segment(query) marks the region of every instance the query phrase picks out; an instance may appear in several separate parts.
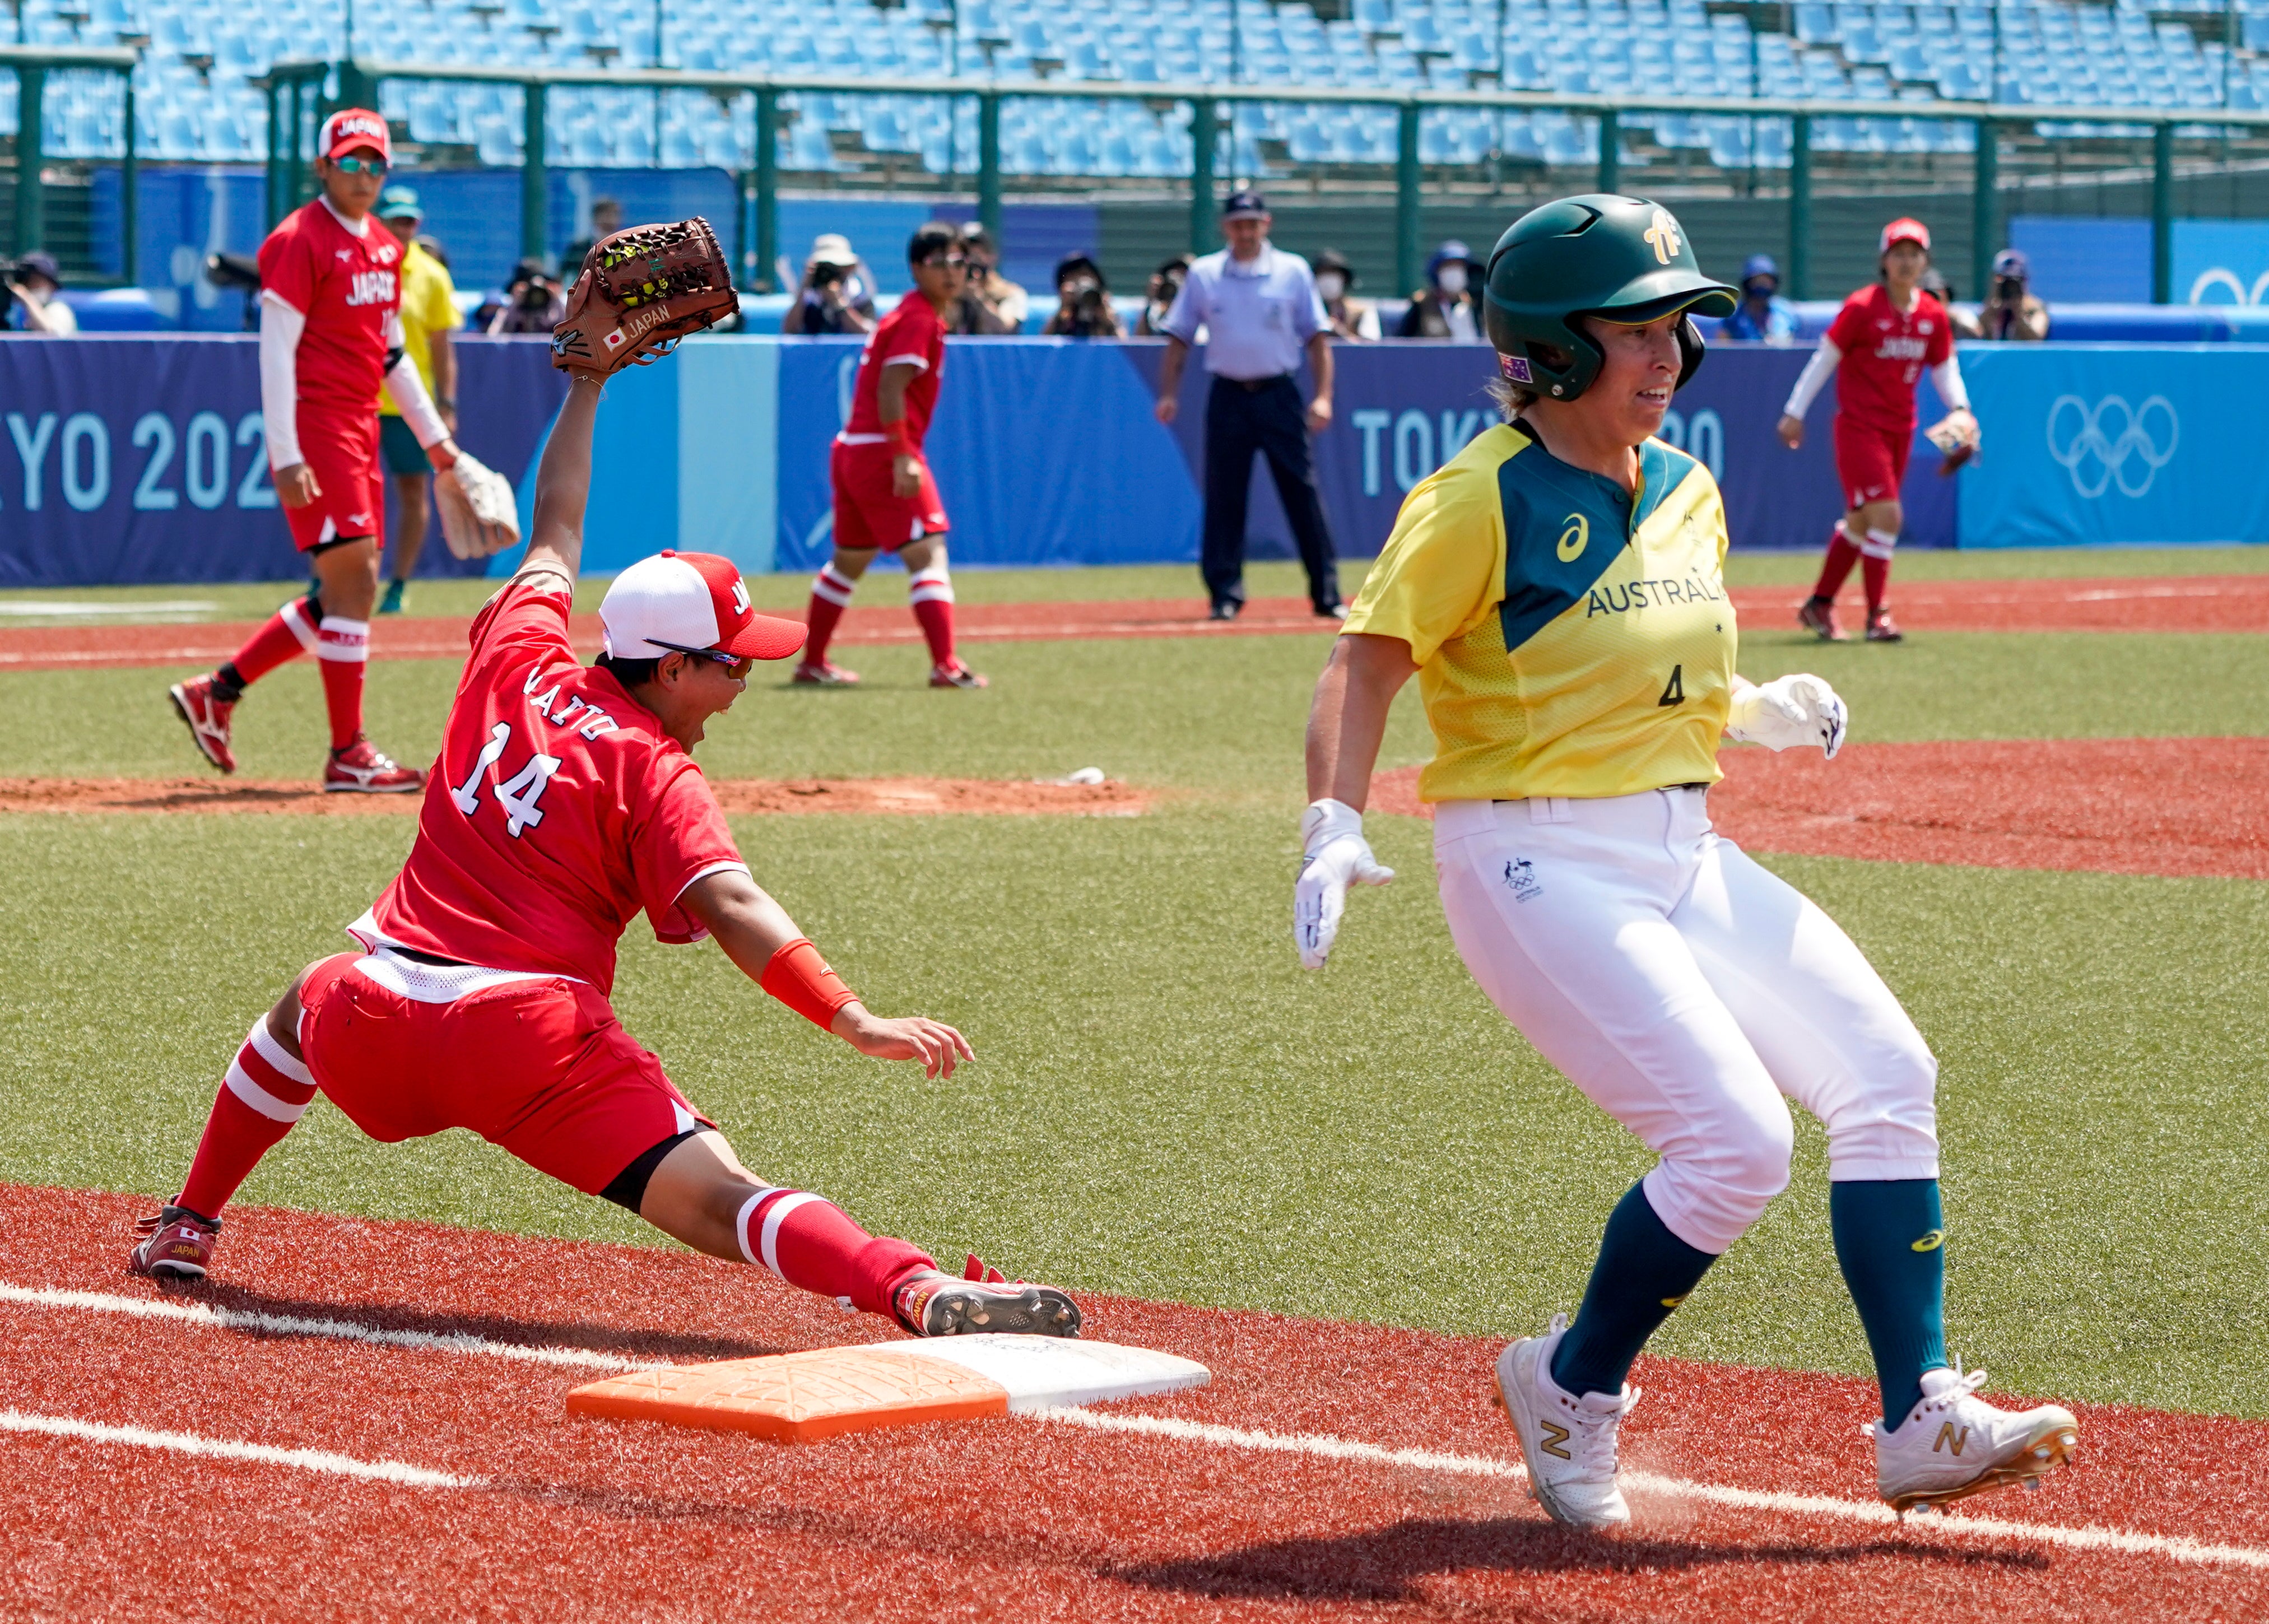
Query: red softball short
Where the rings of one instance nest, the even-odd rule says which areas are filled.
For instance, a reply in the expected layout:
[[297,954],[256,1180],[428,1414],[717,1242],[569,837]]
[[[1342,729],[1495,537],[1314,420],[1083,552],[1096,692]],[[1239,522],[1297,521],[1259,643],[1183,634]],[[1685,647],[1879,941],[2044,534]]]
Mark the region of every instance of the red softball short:
[[950,525],[928,465],[920,458],[920,489],[914,498],[897,497],[892,489],[893,447],[887,443],[846,445],[838,441],[831,447],[830,473],[833,496],[834,544],[842,549],[896,550],[913,541],[946,533]]
[[1871,502],[1898,499],[1913,440],[1912,431],[1888,431],[1858,422],[1839,412],[1833,423],[1835,462],[1840,487],[1846,499],[1847,510],[1856,510]]
[[302,456],[316,480],[322,493],[306,507],[282,509],[297,548],[303,553],[351,537],[382,535],[385,524],[385,482],[380,459],[380,420],[375,410],[351,417],[333,417],[301,406],[298,421]]
[[696,1113],[667,1078],[659,1061],[626,1033],[603,996],[589,984],[558,977],[512,979],[440,1001],[462,971],[440,971],[392,956],[348,953],[325,959],[302,983],[300,1043],[307,1062],[321,1090],[369,1137],[389,1144],[457,1127],[469,1128],[539,1170],[587,1193],[599,1194],[642,1153],[678,1133],[715,1126]]

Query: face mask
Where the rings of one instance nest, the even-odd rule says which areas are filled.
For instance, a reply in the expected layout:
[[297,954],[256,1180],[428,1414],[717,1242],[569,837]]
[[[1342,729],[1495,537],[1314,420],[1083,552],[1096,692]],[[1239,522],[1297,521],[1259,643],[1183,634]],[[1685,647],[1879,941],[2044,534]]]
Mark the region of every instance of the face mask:
[[1438,273],[1438,285],[1442,292],[1452,295],[1462,294],[1467,289],[1467,270],[1461,265],[1452,263],[1444,265]]
[[1316,277],[1316,285],[1319,295],[1326,301],[1335,301],[1344,293],[1346,284],[1343,277],[1334,273],[1327,272]]

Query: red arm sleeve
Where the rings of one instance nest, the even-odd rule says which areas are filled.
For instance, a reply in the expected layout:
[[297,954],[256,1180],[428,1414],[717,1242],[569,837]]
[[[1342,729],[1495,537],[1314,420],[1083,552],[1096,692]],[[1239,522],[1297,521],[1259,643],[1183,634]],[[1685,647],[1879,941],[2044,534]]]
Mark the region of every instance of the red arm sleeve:
[[469,636],[469,656],[460,688],[492,676],[500,665],[577,663],[567,630],[573,598],[542,581],[510,584],[482,609],[471,624]]

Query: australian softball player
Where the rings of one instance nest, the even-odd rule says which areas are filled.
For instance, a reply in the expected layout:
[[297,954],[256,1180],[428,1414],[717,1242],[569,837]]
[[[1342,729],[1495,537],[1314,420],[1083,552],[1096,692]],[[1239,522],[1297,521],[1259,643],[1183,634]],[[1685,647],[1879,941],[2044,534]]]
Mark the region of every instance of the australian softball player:
[[1519,219],[1493,250],[1484,306],[1509,415],[1411,492],[1319,682],[1306,738],[1309,792],[1294,927],[1304,964],[1320,968],[1334,942],[1349,884],[1389,882],[1362,834],[1362,814],[1392,698],[1415,672],[1438,746],[1419,787],[1434,809],[1440,895],[1457,949],[1482,989],[1541,1053],[1661,1158],[1615,1207],[1578,1314],[1505,1349],[1496,1373],[1539,1500],[1556,1520],[1595,1528],[1629,1520],[1616,1480],[1617,1428],[1637,1399],[1624,1377],[1647,1339],[1787,1183],[1793,1136],[1785,1095],[1820,1118],[1829,1137],[1834,1244],[1878,1367],[1884,1420],[1874,1428],[1880,1493],[1896,1507],[1951,1500],[2053,1470],[2076,1445],[2074,1417],[2056,1406],[2005,1413],[1977,1397],[1984,1374],[1948,1368],[1942,1328],[1943,1239],[1932,1052],[1856,946],[1819,908],[1713,831],[1706,806],[1721,738],[1835,754],[1845,734],[1845,706],[1815,675],[1752,684],[1735,674],[1736,624],[1721,578],[1727,538],[1719,493],[1707,469],[1655,438],[1672,397],[1704,358],[1689,313],[1730,314],[1736,292],[1702,274],[1676,218],[1646,200],[1602,195],[1561,199]]

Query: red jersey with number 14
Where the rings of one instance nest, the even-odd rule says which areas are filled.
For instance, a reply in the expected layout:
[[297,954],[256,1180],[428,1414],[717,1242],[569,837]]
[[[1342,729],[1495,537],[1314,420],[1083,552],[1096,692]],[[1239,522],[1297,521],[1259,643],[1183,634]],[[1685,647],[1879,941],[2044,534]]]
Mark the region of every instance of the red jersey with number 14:
[[642,909],[661,941],[683,945],[706,934],[677,904],[694,880],[725,868],[747,872],[713,794],[693,760],[609,672],[580,664],[567,637],[568,596],[532,585],[512,585],[472,624],[470,653],[421,808],[418,833],[406,864],[354,933],[368,945],[384,942],[489,968],[572,976],[610,992],[618,938]]
[[401,243],[373,218],[366,217],[360,236],[351,231],[323,199],[319,198],[288,215],[262,245],[258,256],[263,293],[273,292],[307,321],[295,358],[298,400],[321,411],[376,413],[385,367],[388,323],[400,307]]
[[846,444],[880,443],[885,432],[877,404],[881,369],[894,364],[913,365],[917,369],[905,391],[904,420],[916,449],[922,445],[939,392],[945,347],[945,330],[940,319],[925,297],[917,292],[907,293],[868,336],[856,374],[852,412],[842,435]]
[[1931,294],[1918,291],[1909,311],[1898,311],[1885,287],[1879,284],[1855,292],[1844,303],[1826,336],[1843,355],[1837,369],[1838,410],[1859,423],[1893,433],[1911,434],[1918,420],[1916,392],[1922,371],[1947,360],[1954,352],[1953,334],[1944,306]]

